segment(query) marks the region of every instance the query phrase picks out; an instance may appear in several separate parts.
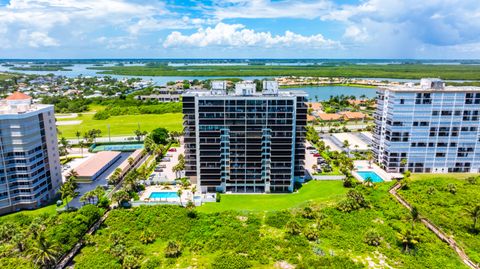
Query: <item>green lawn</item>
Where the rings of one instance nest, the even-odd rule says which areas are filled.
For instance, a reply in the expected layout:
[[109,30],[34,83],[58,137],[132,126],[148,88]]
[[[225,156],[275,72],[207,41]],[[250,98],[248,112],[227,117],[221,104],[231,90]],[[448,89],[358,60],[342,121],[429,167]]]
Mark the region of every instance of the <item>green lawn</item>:
[[[465,178],[473,176],[478,176],[478,174],[414,174],[407,190],[400,190],[399,193],[409,202],[417,207],[421,215],[425,216],[442,229],[449,235],[456,239],[457,243],[464,248],[467,253],[476,263],[480,263],[480,232],[475,233],[470,230],[473,222],[472,218],[467,213],[467,209],[480,204],[480,179],[474,184],[467,182]],[[453,193],[449,191],[449,185],[456,187],[456,192]]]
[[311,181],[301,187],[298,193],[286,194],[244,194],[240,195],[228,194],[222,194],[220,203],[207,203],[198,208],[200,212],[216,212],[228,210],[249,211],[272,211],[298,207],[304,205],[309,202],[329,202],[336,201],[346,193],[347,189],[343,188],[341,181]]
[[56,204],[53,204],[33,210],[23,210],[18,212],[12,213],[2,216],[0,216],[0,223],[4,221],[8,221],[16,219],[17,216],[22,215],[30,216],[34,217],[46,214],[51,215],[55,215],[57,211],[55,211],[63,206],[63,205],[59,207],[56,206]]
[[67,138],[75,138],[76,131],[80,131],[82,134],[88,130],[93,129],[100,129],[102,132],[102,137],[108,137],[108,132],[107,125],[110,125],[110,132],[111,136],[123,136],[134,135],[133,133],[140,125],[140,129],[150,131],[159,127],[164,127],[171,131],[182,131],[182,113],[168,113],[166,114],[151,114],[133,115],[113,116],[105,120],[93,120],[93,114],[85,114],[79,115],[79,117],[67,119],[61,119],[58,121],[67,121],[82,120],[82,123],[78,125],[71,125],[57,126],[61,133],[60,136],[63,136]]

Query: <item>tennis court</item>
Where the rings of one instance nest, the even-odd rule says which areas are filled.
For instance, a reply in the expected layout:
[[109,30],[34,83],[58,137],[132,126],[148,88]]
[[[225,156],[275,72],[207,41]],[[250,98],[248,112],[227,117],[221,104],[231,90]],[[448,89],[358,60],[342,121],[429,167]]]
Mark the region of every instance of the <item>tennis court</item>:
[[91,151],[95,153],[101,151],[121,151],[123,152],[134,151],[138,149],[142,149],[143,147],[143,143],[138,143],[136,144],[112,144],[98,145],[94,145],[94,146]]

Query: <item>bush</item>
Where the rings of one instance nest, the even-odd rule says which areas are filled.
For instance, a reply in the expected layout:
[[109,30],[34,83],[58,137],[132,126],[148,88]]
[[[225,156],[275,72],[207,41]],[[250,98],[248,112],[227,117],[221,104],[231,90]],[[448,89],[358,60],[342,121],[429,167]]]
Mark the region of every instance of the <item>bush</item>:
[[216,194],[216,202],[220,202],[221,200],[221,194],[222,193],[218,192]]
[[212,268],[215,269],[231,269],[250,268],[251,266],[248,261],[247,257],[237,254],[221,254],[215,258],[212,264]]
[[299,235],[301,232],[301,225],[294,219],[292,219],[286,224],[285,229],[286,227],[286,232],[291,235]]
[[369,245],[372,246],[379,246],[381,242],[381,235],[376,230],[372,229],[366,232],[364,236],[364,242]]
[[267,212],[265,220],[265,224],[269,225],[269,226],[281,229],[282,228],[287,224],[289,220],[293,218],[292,214],[288,211],[284,210],[285,211],[271,212]]
[[109,112],[108,112],[104,110],[100,111],[99,111],[94,114],[93,119],[96,120],[105,120],[109,118],[110,116]]
[[174,241],[169,241],[167,246],[165,249],[165,256],[168,258],[176,258],[180,256],[181,255],[181,251],[180,247],[178,243]]

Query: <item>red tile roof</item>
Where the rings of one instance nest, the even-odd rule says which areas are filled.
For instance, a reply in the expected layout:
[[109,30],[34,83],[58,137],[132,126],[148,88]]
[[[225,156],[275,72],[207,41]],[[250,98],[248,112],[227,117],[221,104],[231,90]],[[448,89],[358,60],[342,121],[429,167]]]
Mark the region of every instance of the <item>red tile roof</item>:
[[14,92],[5,99],[8,100],[26,100],[31,99],[33,98],[23,93],[17,91],[15,92]]
[[343,116],[338,114],[330,113],[319,113],[318,115],[320,119],[324,121],[328,121],[339,120],[343,118]]

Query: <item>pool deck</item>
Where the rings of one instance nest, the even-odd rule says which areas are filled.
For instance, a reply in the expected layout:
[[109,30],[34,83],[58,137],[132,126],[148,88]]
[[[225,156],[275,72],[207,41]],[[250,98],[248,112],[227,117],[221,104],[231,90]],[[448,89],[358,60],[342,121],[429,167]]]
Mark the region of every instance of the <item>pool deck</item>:
[[[177,186],[168,185],[168,189],[167,189],[163,186],[147,186],[145,190],[140,196],[140,200],[146,202],[163,202],[176,203],[180,203],[179,197],[175,198],[150,198],[151,194],[154,192],[175,192],[175,193],[181,188]],[[193,200],[193,195],[191,191],[192,190],[187,190],[183,189],[183,194],[182,192],[181,200],[182,204],[186,204],[188,201]]]
[[358,180],[362,182],[365,180],[356,172],[359,171],[370,171],[375,172],[378,176],[382,178],[382,180],[386,182],[391,181],[392,181],[393,177],[393,176],[388,173],[377,165],[373,163],[369,164],[370,163],[366,160],[357,160],[359,161],[354,161],[354,170],[352,171],[352,175]]

